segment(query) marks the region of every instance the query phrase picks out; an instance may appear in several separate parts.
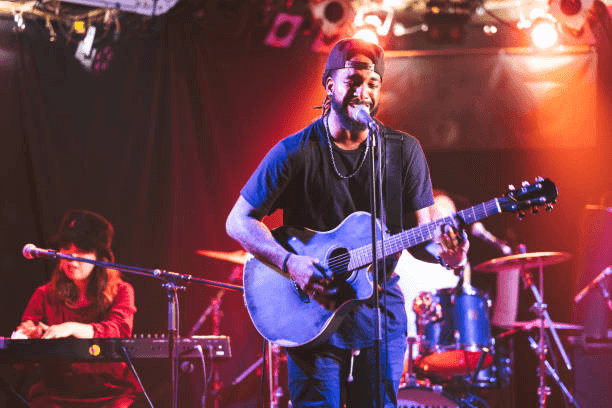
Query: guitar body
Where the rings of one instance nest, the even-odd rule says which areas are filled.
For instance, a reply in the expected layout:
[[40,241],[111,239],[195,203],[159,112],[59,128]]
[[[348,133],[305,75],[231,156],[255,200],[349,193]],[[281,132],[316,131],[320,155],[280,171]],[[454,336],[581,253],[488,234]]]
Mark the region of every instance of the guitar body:
[[[266,339],[282,346],[291,347],[306,345],[316,345],[327,339],[338,326],[346,315],[372,296],[373,292],[373,278],[371,272],[367,266],[349,272],[339,285],[337,297],[339,301],[335,310],[327,309],[300,290],[293,280],[282,274],[279,269],[262,262],[251,256],[245,264],[243,277],[245,302],[251,318],[256,328]],[[319,260],[324,269],[322,272],[331,278],[333,273],[328,266],[329,258],[350,250],[361,247],[371,242],[371,215],[364,212],[357,212],[352,214],[333,230],[326,232],[318,232],[306,229],[302,230],[289,227],[282,227],[275,231],[275,235],[286,235],[290,238],[280,243],[297,254],[310,256]],[[382,230],[377,223],[378,234]]]

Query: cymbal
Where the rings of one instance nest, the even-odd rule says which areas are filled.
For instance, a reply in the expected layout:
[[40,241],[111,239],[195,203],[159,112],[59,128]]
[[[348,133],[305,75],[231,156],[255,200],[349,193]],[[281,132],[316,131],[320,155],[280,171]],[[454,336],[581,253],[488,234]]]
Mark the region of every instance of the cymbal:
[[571,254],[564,252],[533,252],[535,253],[516,254],[493,259],[482,263],[474,267],[473,270],[481,272],[501,272],[513,268],[517,268],[529,269],[563,262],[571,258]]
[[[540,327],[540,319],[535,319],[530,321],[518,321],[514,322],[511,326],[517,328],[521,328],[525,330],[536,329]],[[582,330],[584,326],[574,324],[559,322],[552,322],[554,327],[559,330]],[[545,320],[544,325],[545,328],[549,328],[549,324]]]
[[245,250],[239,250],[231,252],[223,251],[201,250],[196,251],[197,254],[213,258],[227,261],[242,265],[244,265],[246,262],[248,254]]

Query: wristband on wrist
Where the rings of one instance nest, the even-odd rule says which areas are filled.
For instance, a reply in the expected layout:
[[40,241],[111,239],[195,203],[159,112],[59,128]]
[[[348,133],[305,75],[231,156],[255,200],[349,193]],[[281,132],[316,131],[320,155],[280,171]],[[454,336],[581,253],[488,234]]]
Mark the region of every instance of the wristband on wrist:
[[283,274],[288,274],[288,261],[291,255],[293,255],[290,251],[285,257],[283,261],[281,270]]

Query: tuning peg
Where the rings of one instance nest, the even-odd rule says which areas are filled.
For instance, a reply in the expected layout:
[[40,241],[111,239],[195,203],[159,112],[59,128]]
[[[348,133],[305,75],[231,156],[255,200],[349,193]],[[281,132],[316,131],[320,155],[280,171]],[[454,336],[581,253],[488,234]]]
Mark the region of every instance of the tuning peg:
[[539,182],[543,182],[544,180],[545,179],[539,176],[538,175],[535,179],[535,181],[539,183]]
[[539,213],[539,208],[535,206],[533,207],[532,208],[532,214],[534,214],[534,215]]
[[521,220],[526,216],[526,214],[523,210],[519,210],[518,212],[517,210],[517,217],[520,221]]
[[531,184],[527,181],[523,181],[521,184],[522,187],[527,187]]
[[550,211],[554,208],[552,203],[548,203],[545,208],[547,210],[545,211]]
[[509,186],[508,184],[508,190],[513,191],[517,190],[516,189],[514,185],[510,184]]

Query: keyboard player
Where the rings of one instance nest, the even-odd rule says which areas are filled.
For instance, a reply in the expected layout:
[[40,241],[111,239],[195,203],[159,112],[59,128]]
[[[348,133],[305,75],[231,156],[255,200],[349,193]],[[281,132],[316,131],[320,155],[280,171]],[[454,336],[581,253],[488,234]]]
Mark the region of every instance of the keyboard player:
[[[50,281],[36,289],[24,311],[21,323],[15,331],[20,337],[50,339],[73,337],[78,338],[114,338],[131,337],[135,310],[133,286],[121,279],[120,272],[88,263],[61,259],[54,267]],[[132,373],[124,362],[99,362],[85,363],[55,362],[51,364],[41,363],[41,379],[29,389],[27,398],[32,408],[64,408],[69,407],[90,408],[128,408],[142,391]],[[58,231],[50,240],[51,247],[71,256],[88,259],[115,262],[111,246],[114,230],[112,225],[101,215],[85,210],[71,210],[64,215]]]

